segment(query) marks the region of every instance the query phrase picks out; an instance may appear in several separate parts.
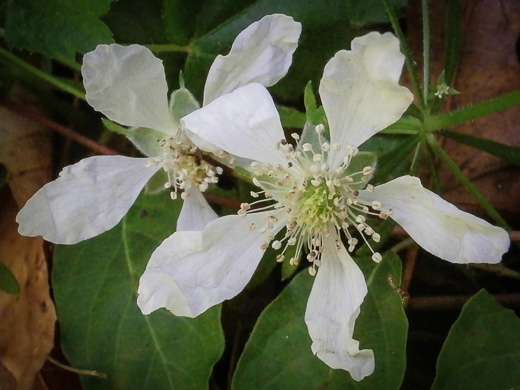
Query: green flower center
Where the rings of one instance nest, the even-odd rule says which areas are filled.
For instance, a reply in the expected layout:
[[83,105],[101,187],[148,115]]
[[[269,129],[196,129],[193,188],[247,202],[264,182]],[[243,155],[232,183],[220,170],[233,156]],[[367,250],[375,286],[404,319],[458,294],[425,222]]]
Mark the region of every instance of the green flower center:
[[336,215],[334,201],[335,195],[331,193],[328,187],[323,183],[317,186],[308,183],[298,200],[299,210],[295,213],[298,225],[302,225],[303,233],[312,236],[326,233],[328,224],[336,220]]

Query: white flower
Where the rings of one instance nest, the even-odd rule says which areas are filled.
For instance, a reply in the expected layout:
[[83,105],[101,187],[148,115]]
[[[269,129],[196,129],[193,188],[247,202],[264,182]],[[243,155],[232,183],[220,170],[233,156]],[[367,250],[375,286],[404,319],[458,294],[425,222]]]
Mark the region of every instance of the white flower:
[[[114,122],[131,127],[127,135],[148,158],[134,158],[119,156],[100,156],[87,158],[62,170],[58,179],[44,186],[30,199],[17,216],[20,233],[27,236],[42,236],[49,241],[62,244],[73,244],[100,234],[114,227],[126,213],[150,178],[163,168],[167,175],[165,187],[171,189],[173,199],[182,189],[183,207],[177,222],[177,230],[199,230],[217,216],[200,193],[211,183],[216,182],[220,170],[200,160],[194,142],[212,152],[219,153],[219,149],[194,136],[192,141],[180,127],[179,121],[182,116],[199,108],[198,104],[186,88],[173,92],[169,103],[167,97],[168,89],[162,62],[145,47],[137,45],[124,46],[113,44],[100,46],[84,56],[82,72],[87,102]],[[227,56],[217,56],[209,72],[204,93],[205,104],[219,96],[251,82],[258,82],[266,86],[272,86],[285,75],[291,63],[302,26],[287,15],[269,15],[252,24],[239,34]]]
[[[398,120],[412,101],[412,93],[397,83],[405,59],[399,50],[399,41],[391,34],[371,33],[352,41],[352,51],[340,51],[326,65],[319,91],[330,129],[330,141],[324,138],[324,125],[305,130],[295,148],[286,141],[276,109],[266,89],[258,84],[247,85],[217,99],[204,108],[187,116],[181,121],[188,129],[209,142],[236,156],[255,160],[250,169],[260,192],[251,194],[258,200],[251,204],[243,204],[238,216],[228,216],[211,221],[201,232],[177,232],[163,242],[153,255],[140,281],[138,303],[145,315],[163,306],[177,315],[194,317],[216,304],[233,297],[246,286],[268,245],[279,251],[278,261],[283,261],[287,247],[296,246],[296,255],[288,261],[295,264],[304,252],[310,264],[309,272],[316,277],[308,302],[305,319],[312,341],[312,351],[331,368],[347,370],[358,381],[374,371],[373,351],[359,348],[359,342],[353,339],[354,324],[368,289],[362,273],[349,254],[361,238],[368,244],[379,241],[380,237],[370,224],[370,218],[393,218],[425,249],[446,260],[459,263],[480,262],[498,263],[510,244],[506,232],[460,210],[421,186],[419,179],[405,175],[375,188],[368,184],[375,164],[362,165],[371,159],[356,149],[368,138]],[[381,254],[374,252],[373,261],[381,261]],[[344,247],[342,236],[349,245]]]

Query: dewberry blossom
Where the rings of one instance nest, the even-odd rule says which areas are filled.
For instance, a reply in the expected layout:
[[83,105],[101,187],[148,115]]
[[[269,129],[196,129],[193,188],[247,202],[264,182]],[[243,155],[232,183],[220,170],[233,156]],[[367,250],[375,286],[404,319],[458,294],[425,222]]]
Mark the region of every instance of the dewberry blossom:
[[[305,319],[312,342],[312,351],[331,368],[347,370],[357,382],[371,374],[375,366],[373,350],[360,348],[359,342],[353,339],[354,324],[367,291],[364,276],[350,255],[360,240],[370,246],[381,239],[370,220],[391,218],[401,225],[418,244],[436,256],[455,263],[498,263],[510,244],[505,231],[458,209],[423,187],[418,177],[404,176],[378,186],[367,184],[375,168],[371,159],[357,148],[371,136],[398,120],[414,98],[408,89],[398,84],[404,58],[399,49],[399,42],[391,33],[381,34],[374,32],[353,40],[351,51],[339,51],[326,65],[319,89],[330,132],[330,139],[325,138],[326,126],[307,126],[301,137],[294,133],[295,147],[285,139],[277,111],[267,90],[259,84],[250,84],[222,96],[200,110],[188,115],[181,121],[188,129],[209,142],[238,157],[254,160],[249,169],[259,190],[251,193],[254,203],[243,203],[237,215],[225,216],[209,223],[204,230],[176,232],[155,251],[140,281],[138,303],[145,315],[163,306],[176,315],[195,317],[212,306],[237,295],[249,281],[265,250],[270,246],[279,252],[277,260],[296,264],[304,255],[310,264],[309,271],[315,278],[307,305]],[[287,248],[295,246],[295,256],[286,259]],[[380,253],[373,251],[372,259],[376,262],[383,260]]]
[[[177,230],[199,230],[217,216],[202,196],[209,184],[216,182],[222,168],[212,166],[199,158],[200,153],[185,131],[180,130],[179,119],[200,107],[189,91],[183,87],[172,94],[168,103],[168,88],[162,63],[148,48],[138,45],[123,46],[112,44],[101,45],[84,56],[82,74],[88,103],[112,121],[129,127],[127,136],[147,158],[135,158],[120,156],[97,156],[84,159],[78,163],[64,168],[56,180],[44,186],[30,199],[17,216],[20,233],[27,236],[42,236],[49,241],[62,244],[73,244],[100,234],[114,227],[123,217],[151,177],[162,172],[164,187],[171,190],[172,198],[182,197],[184,202],[177,224]],[[238,35],[228,56],[217,56],[210,69],[204,91],[204,106],[219,96],[251,82],[258,82],[265,86],[272,86],[288,72],[301,30],[301,25],[287,15],[269,15],[252,24]],[[201,140],[197,142],[221,158],[226,157],[224,152]]]

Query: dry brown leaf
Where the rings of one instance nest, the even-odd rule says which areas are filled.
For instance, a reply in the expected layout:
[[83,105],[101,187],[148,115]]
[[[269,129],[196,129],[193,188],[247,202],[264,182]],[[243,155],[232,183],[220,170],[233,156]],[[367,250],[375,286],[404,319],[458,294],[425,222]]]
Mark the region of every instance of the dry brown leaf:
[[17,382],[17,381],[13,374],[0,362],[0,379],[1,389],[4,390],[16,390]]
[[[485,101],[502,94],[520,89],[520,66],[516,50],[516,43],[520,27],[520,3],[515,0],[483,0],[479,1],[467,1],[465,5],[463,50],[454,88],[464,93],[454,97],[450,109],[468,106],[478,102]],[[444,147],[470,179],[499,210],[520,215],[520,168],[509,166],[498,158],[481,151],[447,140]],[[457,131],[515,146],[520,146],[520,106],[506,111],[487,116],[456,128]],[[475,206],[476,202],[467,192],[454,187],[445,196],[458,203]],[[445,184],[449,181],[451,177],[445,176]]]
[[[49,296],[48,271],[41,238],[23,237],[18,234],[15,218],[20,206],[24,204],[31,195],[50,179],[50,148],[49,135],[47,131],[31,121],[0,107],[0,160],[8,169],[11,192],[5,187],[0,193],[0,259],[13,273],[20,286],[20,295],[12,295],[0,291],[0,362],[17,380],[17,390],[30,389],[37,374],[53,346],[54,328],[56,317],[54,305]],[[22,91],[16,90],[16,98],[20,104],[30,104],[21,100]],[[8,384],[0,382],[1,389]]]
[[[516,50],[516,43],[520,29],[520,3],[516,0],[463,0],[463,41],[460,61],[453,87],[462,93],[448,98],[446,109],[453,110],[474,105],[505,93],[520,89],[520,67]],[[466,146],[451,140],[442,139],[444,148],[465,174],[493,204],[500,211],[512,214],[520,214],[520,169],[509,165],[502,160],[477,149]],[[520,106],[491,115],[451,128],[451,130],[493,140],[509,145],[520,146]],[[444,50],[444,21],[445,1],[430,2],[432,34],[431,49],[432,81],[433,85],[442,68],[442,54]],[[483,214],[473,198],[446,169],[441,163],[441,181],[445,190],[444,197],[450,201],[474,213]],[[409,8],[412,15],[408,15],[410,40],[414,53],[421,53],[422,41],[420,5],[416,4]]]
[[[0,106],[0,163],[6,166],[9,174],[9,185],[20,209],[32,195],[51,179],[52,174],[51,167],[51,150],[50,133],[42,125]],[[25,105],[35,111],[35,101],[22,89],[15,85],[10,94],[10,98],[20,104]]]

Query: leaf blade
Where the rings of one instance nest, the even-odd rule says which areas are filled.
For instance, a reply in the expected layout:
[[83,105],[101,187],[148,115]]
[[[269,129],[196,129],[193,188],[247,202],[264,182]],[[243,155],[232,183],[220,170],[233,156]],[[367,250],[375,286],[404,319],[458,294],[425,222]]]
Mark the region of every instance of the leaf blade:
[[461,389],[512,389],[520,386],[520,331],[520,320],[513,312],[500,306],[491,295],[482,289],[466,303],[462,309],[461,314],[452,327],[441,350],[437,363],[437,375],[431,390],[450,389],[454,388]]
[[[250,388],[261,389],[285,389],[290,388],[313,389],[321,388],[336,389],[398,389],[404,377],[405,365],[405,347],[407,324],[400,296],[388,282],[388,274],[392,277],[394,284],[400,284],[400,261],[396,254],[388,253],[382,262],[377,265],[367,258],[361,259],[362,267],[369,286],[369,292],[361,309],[361,313],[356,323],[354,339],[361,341],[361,348],[373,348],[376,356],[376,372],[360,382],[354,382],[344,370],[332,370],[311,353],[311,341],[304,322],[304,313],[313,279],[304,271],[295,276],[278,298],[273,301],[261,315],[239,361],[232,386],[232,390],[241,390]],[[383,332],[383,348],[379,343]]]
[[53,273],[54,287],[62,331],[62,347],[69,361],[75,366],[107,373],[108,380],[89,377],[81,377],[85,389],[133,388],[198,389],[206,387],[213,365],[219,358],[223,350],[223,337],[220,325],[220,307],[216,307],[194,319],[176,317],[163,309],[144,317],[136,305],[136,293],[138,280],[153,250],[172,229],[172,223],[179,211],[179,203],[170,201],[167,194],[154,195],[141,195],[128,214],[118,226],[102,235],[74,246],[57,248]]

